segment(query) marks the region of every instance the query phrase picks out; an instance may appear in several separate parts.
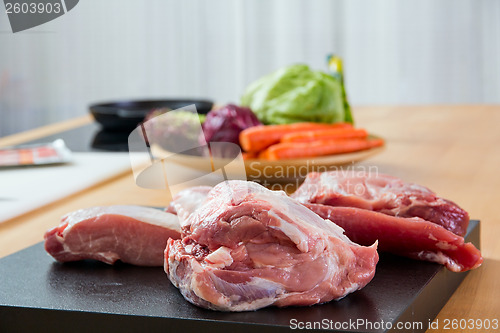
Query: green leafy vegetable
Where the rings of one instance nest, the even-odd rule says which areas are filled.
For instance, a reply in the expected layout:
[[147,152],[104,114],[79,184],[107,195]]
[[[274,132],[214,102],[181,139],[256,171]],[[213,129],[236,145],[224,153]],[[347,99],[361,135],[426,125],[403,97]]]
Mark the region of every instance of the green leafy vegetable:
[[318,71],[311,70],[307,65],[298,64],[283,68],[260,79],[250,85],[242,98],[242,105],[250,107],[264,124],[282,124],[298,122],[320,122],[324,123],[347,122],[353,122],[347,100],[344,102],[343,82],[340,78]]
[[[167,150],[176,152],[183,147],[194,147],[198,146],[198,138],[201,132],[201,124],[207,116],[198,114],[193,112],[181,110],[177,110],[167,118],[161,116],[172,110],[167,108],[155,109],[147,115],[144,124],[148,137],[149,144],[157,144]],[[201,148],[197,150],[194,148],[184,154],[201,155]]]

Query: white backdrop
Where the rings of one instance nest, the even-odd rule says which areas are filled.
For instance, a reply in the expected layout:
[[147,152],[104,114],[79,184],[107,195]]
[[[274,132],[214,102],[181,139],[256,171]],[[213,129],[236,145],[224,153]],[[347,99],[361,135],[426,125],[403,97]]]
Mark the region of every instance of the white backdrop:
[[90,102],[126,98],[173,97],[205,97],[221,102],[237,102],[246,85],[255,79],[284,65],[299,62],[307,63],[316,69],[325,69],[325,55],[333,51],[344,58],[348,94],[352,105],[387,104],[500,103],[500,0],[378,0],[374,1],[348,0],[210,0],[80,0],[79,4],[69,13],[40,27],[16,34],[11,34],[5,13],[0,13],[0,136],[52,122],[84,114]]

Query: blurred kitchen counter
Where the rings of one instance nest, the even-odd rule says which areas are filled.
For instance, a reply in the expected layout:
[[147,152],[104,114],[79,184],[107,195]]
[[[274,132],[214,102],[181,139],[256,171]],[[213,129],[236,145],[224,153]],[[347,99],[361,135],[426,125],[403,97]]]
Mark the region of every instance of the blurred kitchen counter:
[[[385,138],[388,146],[384,152],[364,162],[356,164],[356,169],[375,165],[380,172],[389,174],[427,186],[442,196],[456,202],[470,213],[471,218],[481,220],[481,250],[485,260],[482,267],[471,272],[438,315],[440,330],[429,330],[429,332],[445,332],[444,319],[481,319],[500,320],[500,243],[497,239],[500,234],[500,215],[498,206],[500,202],[500,132],[498,128],[500,121],[500,106],[472,106],[414,106],[358,107],[353,110],[357,125]],[[135,185],[131,172],[108,180],[95,186],[8,221],[0,224],[0,258],[41,241],[46,230],[58,224],[61,216],[73,210],[96,205],[129,204],[164,206],[169,202],[165,191],[142,189]],[[0,147],[18,144],[90,123],[93,118],[86,116],[0,139]]]

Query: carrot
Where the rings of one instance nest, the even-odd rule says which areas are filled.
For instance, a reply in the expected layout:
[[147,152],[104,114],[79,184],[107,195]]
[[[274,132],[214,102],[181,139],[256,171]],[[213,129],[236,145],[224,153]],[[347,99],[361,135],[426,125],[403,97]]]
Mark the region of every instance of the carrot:
[[280,141],[283,142],[300,142],[323,141],[338,140],[343,139],[366,138],[368,135],[367,131],[363,129],[345,128],[336,128],[332,129],[329,129],[313,131],[303,131],[292,133],[287,134],[282,137]]
[[253,159],[258,158],[258,153],[256,152],[242,152],[242,156],[244,160]]
[[268,153],[269,153],[269,149],[266,149],[262,151],[258,154],[258,158],[261,159],[266,160],[270,160]]
[[239,138],[240,144],[245,151],[250,152],[258,152],[268,147],[273,144],[278,143],[283,136],[287,134],[299,131],[308,131],[337,128],[348,128],[353,126],[347,123],[323,124],[325,123],[292,123],[294,124],[272,125],[266,125],[251,127],[244,130],[240,133]]
[[289,142],[279,143],[271,146],[260,154],[259,157],[271,160],[291,159],[312,157],[329,155],[353,152],[381,146],[385,143],[382,139],[372,139],[368,140],[364,139],[347,139],[345,140],[336,140],[304,142]]

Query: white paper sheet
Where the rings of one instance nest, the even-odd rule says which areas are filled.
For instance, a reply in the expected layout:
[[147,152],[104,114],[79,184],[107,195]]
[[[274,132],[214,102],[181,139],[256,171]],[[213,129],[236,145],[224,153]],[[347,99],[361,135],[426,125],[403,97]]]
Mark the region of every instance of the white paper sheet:
[[73,160],[71,164],[9,169],[0,169],[0,223],[85,189],[111,178],[130,169],[130,162],[128,153],[73,153]]

